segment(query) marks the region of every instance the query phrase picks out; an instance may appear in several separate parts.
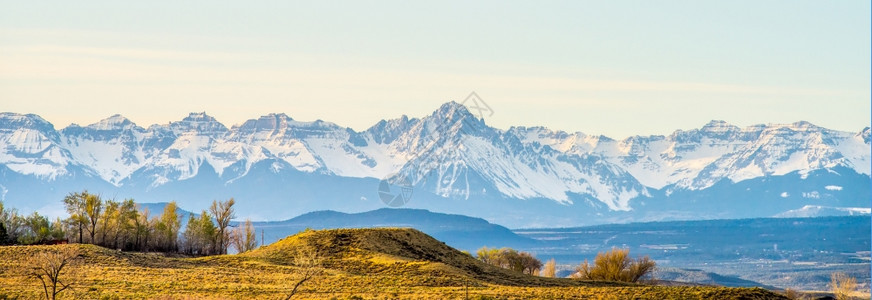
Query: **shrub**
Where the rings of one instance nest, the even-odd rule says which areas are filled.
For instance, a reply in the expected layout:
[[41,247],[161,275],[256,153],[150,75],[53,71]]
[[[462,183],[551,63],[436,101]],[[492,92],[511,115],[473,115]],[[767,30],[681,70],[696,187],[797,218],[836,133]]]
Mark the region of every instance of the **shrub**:
[[586,259],[577,269],[576,278],[584,280],[616,281],[629,282],[636,282],[642,277],[654,270],[656,263],[647,256],[636,259],[629,258],[629,249],[622,249],[614,248],[607,252],[601,252],[597,254],[593,265],[589,264]]
[[835,296],[837,300],[849,299],[853,298],[852,294],[856,287],[857,283],[855,278],[851,277],[844,273],[838,272],[831,275],[831,283],[832,291]]
[[542,276],[544,277],[548,277],[552,278],[556,276],[556,263],[554,259],[553,258],[546,262],[546,263],[542,272]]

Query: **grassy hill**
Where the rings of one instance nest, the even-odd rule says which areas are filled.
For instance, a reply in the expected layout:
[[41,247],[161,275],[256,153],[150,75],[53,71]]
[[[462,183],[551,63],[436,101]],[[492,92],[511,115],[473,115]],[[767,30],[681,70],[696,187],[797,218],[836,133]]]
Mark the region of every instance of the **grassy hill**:
[[371,275],[384,275],[404,277],[413,285],[440,286],[463,286],[465,282],[479,286],[490,284],[521,286],[580,286],[584,285],[607,286],[619,286],[623,284],[594,282],[585,283],[568,279],[554,279],[530,276],[485,264],[415,229],[401,228],[380,228],[378,229],[353,229],[313,230],[305,231],[262,248],[243,254],[243,256],[260,257],[276,263],[290,263],[292,259],[291,255],[300,247],[313,247],[320,257],[324,257],[323,266],[329,269],[345,271],[350,274]]
[[308,228],[317,229],[402,227],[415,228],[455,248],[473,251],[483,246],[496,247],[529,248],[541,246],[541,242],[525,237],[519,236],[507,228],[499,225],[490,223],[483,219],[460,215],[440,213],[421,209],[393,208],[382,208],[376,210],[358,213],[345,213],[333,211],[319,211],[307,213],[285,221],[263,222],[254,222],[255,229],[265,230],[267,243],[272,242]]
[[168,256],[156,253],[127,253],[89,245],[25,246],[0,246],[0,297],[31,299],[39,298],[42,288],[34,279],[28,276],[26,258],[43,251],[50,251],[54,248],[74,248],[80,252],[79,262],[65,270],[65,278],[76,278],[73,290],[62,292],[63,299],[182,299],[200,298],[219,299],[284,299],[303,273],[293,257],[301,249],[309,249],[320,261],[320,275],[305,283],[294,299],[348,299],[354,297],[365,299],[464,299],[468,293],[471,299],[571,299],[586,298],[627,299],[781,299],[780,295],[758,288],[686,287],[644,286],[605,282],[586,282],[528,276],[486,265],[414,229],[381,228],[377,229],[346,229],[306,231],[244,254],[192,258]]

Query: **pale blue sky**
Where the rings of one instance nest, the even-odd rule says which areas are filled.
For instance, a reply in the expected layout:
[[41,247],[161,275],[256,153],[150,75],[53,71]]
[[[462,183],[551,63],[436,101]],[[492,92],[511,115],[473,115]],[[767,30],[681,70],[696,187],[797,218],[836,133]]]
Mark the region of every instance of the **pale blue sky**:
[[542,125],[555,129],[622,138],[634,134],[670,134],[673,130],[696,128],[716,118],[742,126],[805,120],[834,129],[857,131],[870,124],[870,1],[694,1],[443,1],[427,3],[408,1],[253,1],[0,1],[0,111],[40,114],[60,128],[72,123],[88,124],[119,112],[142,126],[178,120],[192,111],[205,111],[229,126],[272,112],[284,112],[299,120],[323,119],[362,131],[383,118],[426,115],[448,100],[460,101],[474,90],[495,110],[486,122],[501,129],[514,125]]

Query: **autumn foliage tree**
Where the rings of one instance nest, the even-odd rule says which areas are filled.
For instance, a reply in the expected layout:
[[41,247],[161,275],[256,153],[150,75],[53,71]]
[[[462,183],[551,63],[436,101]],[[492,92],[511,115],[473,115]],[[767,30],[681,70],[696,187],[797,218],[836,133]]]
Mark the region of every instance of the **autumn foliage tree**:
[[527,274],[534,274],[542,267],[542,263],[530,253],[521,251],[522,252],[509,248],[495,248],[481,247],[476,253],[478,259],[483,262],[489,264],[503,268]]
[[47,217],[39,215],[37,212],[33,212],[30,216],[23,218],[23,225],[19,231],[17,243],[26,244],[42,244],[61,239],[63,238],[65,234],[62,221],[58,218],[54,222],[50,221]]
[[68,223],[72,226],[77,234],[79,244],[84,242],[84,230],[88,220],[85,211],[85,198],[88,193],[87,190],[81,192],[72,192],[66,196],[63,200],[67,212],[71,216],[67,219]]
[[546,262],[542,271],[540,275],[544,277],[547,277],[552,278],[556,277],[556,263],[554,259],[552,258]]
[[29,227],[27,223],[27,217],[22,216],[13,208],[4,208],[2,201],[0,201],[0,222],[5,230],[6,238],[0,242],[0,244],[18,244],[29,238],[24,235],[28,234]]
[[99,195],[84,191],[70,193],[62,199],[69,218],[52,221],[36,212],[29,216],[21,216],[13,209],[5,209],[0,201],[0,245],[9,244],[41,244],[54,243],[60,240],[100,245],[107,248],[131,251],[185,252],[194,255],[205,255],[226,254],[229,246],[234,245],[240,253],[258,247],[253,227],[250,221],[235,231],[230,226],[235,214],[233,198],[223,201],[213,201],[208,210],[203,210],[199,216],[191,215],[184,231],[180,231],[183,223],[175,201],[167,203],[160,214],[152,217],[147,209],[140,209],[133,199],[118,201],[111,199],[104,199]]
[[166,205],[162,214],[152,220],[147,209],[140,209],[133,199],[126,199],[122,201],[106,200],[86,190],[69,194],[62,200],[69,215],[61,224],[65,226],[67,237],[70,241],[94,244],[113,249],[144,251],[155,249],[161,251],[175,251],[177,243],[180,221],[176,212],[177,207],[173,201]]
[[154,242],[152,247],[158,251],[173,252],[178,251],[178,242],[179,232],[181,225],[181,221],[177,211],[177,206],[174,200],[165,206],[163,211],[159,218],[153,220],[154,234]]
[[212,216],[205,210],[201,212],[200,217],[190,216],[185,229],[182,235],[183,236],[182,251],[188,254],[195,255],[207,255],[220,254],[217,245],[217,230],[212,220]]
[[612,248],[610,251],[598,253],[592,265],[586,259],[576,270],[575,278],[583,280],[617,281],[628,282],[636,282],[645,275],[653,271],[657,264],[647,256],[634,259],[630,258],[629,253],[629,249],[624,249]]
[[86,223],[85,227],[90,237],[90,243],[96,243],[97,227],[100,215],[102,212],[102,208],[103,202],[99,195],[85,193],[83,201],[84,209],[84,219]]

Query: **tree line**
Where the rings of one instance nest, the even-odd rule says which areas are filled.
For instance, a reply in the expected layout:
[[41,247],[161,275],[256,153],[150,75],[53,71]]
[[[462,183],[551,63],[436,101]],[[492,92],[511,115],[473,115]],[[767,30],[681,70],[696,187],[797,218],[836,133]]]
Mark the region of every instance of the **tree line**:
[[[647,256],[634,259],[630,257],[628,249],[613,248],[609,251],[598,253],[593,263],[590,263],[586,260],[577,267],[571,277],[580,280],[637,282],[643,277],[654,271],[656,263]],[[548,277],[556,277],[556,264],[554,258],[543,264],[530,253],[507,248],[494,248],[482,247],[476,251],[476,258],[484,263],[526,274]]]
[[240,253],[256,248],[258,244],[252,223],[248,220],[233,228],[231,222],[235,215],[233,198],[223,201],[213,201],[208,210],[204,210],[197,216],[193,214],[188,215],[185,229],[181,229],[183,217],[178,212],[178,207],[175,201],[168,203],[160,214],[152,216],[148,209],[140,209],[132,199],[117,201],[110,199],[104,199],[99,195],[84,191],[70,193],[62,200],[69,217],[65,219],[58,218],[52,220],[35,212],[27,216],[19,215],[15,209],[5,208],[0,201],[0,245],[18,245],[49,244],[63,242],[72,242],[98,245],[108,248],[129,251],[153,251],[199,255],[226,254],[231,245]]

